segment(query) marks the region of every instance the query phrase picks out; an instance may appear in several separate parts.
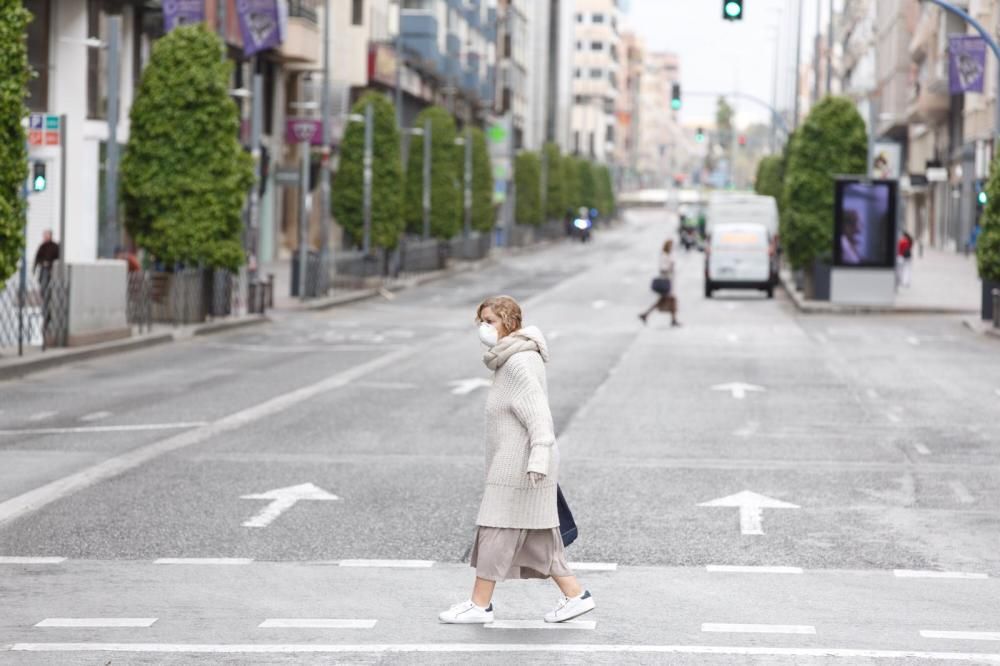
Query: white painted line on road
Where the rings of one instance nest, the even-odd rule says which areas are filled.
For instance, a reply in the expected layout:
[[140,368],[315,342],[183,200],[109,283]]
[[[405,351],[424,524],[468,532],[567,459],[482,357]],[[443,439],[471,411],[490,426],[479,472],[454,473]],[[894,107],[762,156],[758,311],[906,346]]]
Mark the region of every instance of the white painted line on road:
[[860,659],[880,659],[889,660],[912,659],[962,662],[978,664],[1000,664],[1000,653],[977,653],[837,648],[809,648],[745,646],[695,645],[581,644],[577,643],[542,644],[468,643],[406,644],[230,644],[136,643],[53,643],[17,643],[0,646],[0,650],[40,652],[96,652],[206,654],[295,654],[300,653],[323,654],[486,654],[493,653],[642,654],[713,655],[837,658],[856,661]]
[[451,388],[451,394],[462,396],[467,395],[481,388],[490,388],[493,384],[492,380],[481,377],[467,379],[455,380],[448,383]]
[[618,567],[618,563],[590,562],[570,562],[568,564],[571,570],[584,571],[616,571]]
[[272,416],[315,397],[344,386],[373,372],[396,363],[420,351],[407,347],[389,353],[332,375],[320,381],[291,391],[231,414],[205,426],[152,443],[111,458],[0,503],[0,525],[43,507],[50,503],[107,479],[112,478],[168,453],[206,442],[222,434],[234,431]]
[[739,400],[743,400],[748,392],[762,392],[766,390],[764,387],[738,382],[731,382],[733,383],[721,384],[713,386],[710,389],[715,391],[730,392],[733,398]]
[[77,427],[0,430],[0,435],[22,435],[69,434],[104,433],[119,432],[128,432],[183,429],[191,429],[205,426],[208,422],[180,422],[176,423],[150,424],[103,426],[81,426]]
[[592,303],[593,309],[597,310],[601,310],[605,309],[608,305],[608,301],[604,300],[597,300]]
[[913,446],[916,451],[921,455],[927,456],[931,454],[931,450],[925,445],[921,443],[914,443]]
[[867,396],[872,400],[877,400],[879,399],[879,395],[877,391],[869,387],[866,391]]
[[113,414],[108,411],[98,411],[86,415],[81,417],[79,421],[88,422],[93,422],[101,420],[109,417]]
[[728,335],[727,336],[727,341],[732,344],[737,344],[740,342],[740,338],[738,335],[734,334],[730,334]]
[[68,558],[62,557],[34,557],[12,556],[0,556],[0,564],[58,564],[64,562]]
[[27,419],[32,422],[36,422],[48,419],[55,416],[59,412],[53,411],[44,411],[33,414]]
[[48,618],[36,623],[35,627],[59,628],[76,627],[94,628],[111,627],[140,627],[144,628],[152,626],[158,618]]
[[893,571],[896,578],[917,578],[940,579],[987,579],[990,577],[985,573],[974,573],[947,571],[919,570],[906,570],[898,569]]
[[902,419],[901,415],[898,412],[892,411],[885,413],[889,421],[896,424],[901,423]]
[[948,484],[959,502],[963,504],[971,504],[975,503],[975,499],[961,481],[955,480],[950,480]]
[[755,434],[759,429],[759,422],[755,421],[749,421],[743,426],[732,433],[736,436],[743,437],[749,437]]
[[821,333],[815,333],[814,335],[815,339],[821,344],[826,345],[830,342],[827,337]]
[[243,527],[261,528],[266,527],[282,514],[300,501],[338,501],[339,497],[320,488],[311,483],[304,483],[299,485],[276,489],[262,493],[242,495],[240,499],[270,500],[270,503],[252,518],[242,523]]
[[920,635],[925,638],[936,638],[960,640],[1000,641],[1000,632],[954,631],[921,630]]
[[772,634],[807,634],[812,635],[816,634],[815,627],[807,625],[781,625],[759,624],[737,624],[715,623],[703,623],[701,628],[702,632],[726,633],[749,633]]
[[355,382],[352,386],[356,387],[377,389],[382,390],[411,390],[418,389],[419,385],[411,383],[397,382]]
[[739,493],[725,497],[697,504],[701,507],[732,507],[739,508],[740,520],[741,535],[763,535],[762,522],[762,512],[764,508],[799,509],[800,506],[762,495],[745,489]]
[[920,344],[920,340],[918,337],[914,336],[910,336],[906,338],[906,341],[910,344],[914,346],[919,346]]
[[511,620],[509,621],[495,621],[484,626],[489,629],[535,630],[589,630],[591,631],[596,629],[596,621],[574,620],[558,623],[551,623],[540,620]]
[[782,566],[754,566],[732,565],[706,565],[707,572],[720,573],[753,573],[776,574],[803,574],[803,569],[798,567]]
[[429,568],[434,565],[434,561],[420,560],[398,560],[376,559],[353,559],[351,560],[341,560],[338,566],[345,567],[402,568]]
[[244,565],[253,563],[253,559],[247,558],[158,558],[152,563],[167,565]]
[[337,629],[371,629],[376,626],[377,620],[359,619],[324,619],[320,618],[312,619],[280,618],[267,619],[258,626],[258,628],[296,628]]

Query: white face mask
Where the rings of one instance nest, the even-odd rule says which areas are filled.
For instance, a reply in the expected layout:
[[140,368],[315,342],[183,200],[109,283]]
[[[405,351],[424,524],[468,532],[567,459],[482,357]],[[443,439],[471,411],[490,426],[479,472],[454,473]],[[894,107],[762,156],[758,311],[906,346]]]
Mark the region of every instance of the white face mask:
[[493,326],[484,322],[482,322],[479,327],[479,338],[482,343],[491,348],[495,346],[498,342],[498,330]]

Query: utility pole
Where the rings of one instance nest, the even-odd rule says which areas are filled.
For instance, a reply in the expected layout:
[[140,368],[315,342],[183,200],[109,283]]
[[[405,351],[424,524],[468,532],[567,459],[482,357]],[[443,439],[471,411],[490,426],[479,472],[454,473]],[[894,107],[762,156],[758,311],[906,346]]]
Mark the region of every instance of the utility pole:
[[119,109],[120,57],[120,47],[122,18],[120,14],[114,14],[107,17],[108,39],[108,60],[107,83],[108,87],[107,116],[108,137],[106,142],[104,256],[111,257],[119,240],[118,217],[118,174],[119,152],[117,137]]
[[431,157],[432,125],[430,117],[425,119],[423,138],[423,188],[422,197],[423,219],[423,239],[428,240],[431,235]]
[[803,9],[803,0],[798,0],[798,8],[796,18],[797,28],[796,35],[795,67],[793,76],[794,80],[794,103],[793,130],[798,130],[800,111],[800,88],[801,44]]
[[298,250],[299,266],[297,286],[299,298],[304,301],[307,299],[307,282],[306,278],[308,269],[308,240],[309,193],[311,189],[310,178],[310,157],[311,137],[300,141],[298,145],[301,160],[299,184],[299,222],[298,226],[299,246]]
[[372,189],[373,145],[373,104],[367,103],[365,110],[363,173],[363,252],[366,258],[371,251],[372,215]]
[[326,293],[331,271],[335,266],[335,262],[330,262],[330,217],[331,213],[330,172],[330,161],[332,136],[330,119],[331,111],[330,63],[331,9],[330,0],[324,0],[323,38],[322,59],[321,128],[322,148],[319,174],[320,182],[320,203],[321,207],[320,218],[321,235],[319,289],[320,293]]
[[249,216],[248,243],[252,259],[250,279],[254,281],[260,262],[259,252],[260,244],[259,203],[262,171],[261,166],[262,153],[261,148],[261,139],[263,108],[263,83],[262,76],[259,71],[259,56],[254,55],[254,70],[252,84],[251,113],[250,125],[251,137],[251,155],[253,160],[254,180],[249,199]]

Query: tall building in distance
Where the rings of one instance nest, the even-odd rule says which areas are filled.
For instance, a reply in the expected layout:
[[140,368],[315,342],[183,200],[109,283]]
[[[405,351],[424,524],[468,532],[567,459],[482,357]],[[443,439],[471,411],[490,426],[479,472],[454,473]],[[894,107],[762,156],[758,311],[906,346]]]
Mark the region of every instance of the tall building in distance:
[[621,74],[622,44],[621,31],[622,15],[617,0],[576,0],[574,13],[575,35],[573,66],[572,152],[608,163],[614,158],[616,143],[616,123],[615,116],[619,91],[619,78]]
[[680,83],[680,59],[675,53],[647,52],[642,66],[638,97],[639,109],[637,160],[637,170],[641,187],[665,188],[672,175],[684,170],[687,151],[684,132],[679,123],[678,111],[672,109],[670,105],[673,84]]

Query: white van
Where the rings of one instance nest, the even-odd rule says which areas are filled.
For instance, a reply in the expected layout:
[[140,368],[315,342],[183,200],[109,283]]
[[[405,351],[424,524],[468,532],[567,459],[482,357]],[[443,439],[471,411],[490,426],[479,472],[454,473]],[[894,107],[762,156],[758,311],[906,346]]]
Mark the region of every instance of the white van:
[[726,222],[714,224],[706,250],[705,277],[705,296],[710,299],[714,291],[720,289],[752,289],[765,291],[768,298],[773,298],[776,281],[773,269],[773,245],[771,235],[766,226],[753,222]]

